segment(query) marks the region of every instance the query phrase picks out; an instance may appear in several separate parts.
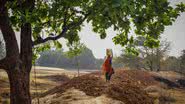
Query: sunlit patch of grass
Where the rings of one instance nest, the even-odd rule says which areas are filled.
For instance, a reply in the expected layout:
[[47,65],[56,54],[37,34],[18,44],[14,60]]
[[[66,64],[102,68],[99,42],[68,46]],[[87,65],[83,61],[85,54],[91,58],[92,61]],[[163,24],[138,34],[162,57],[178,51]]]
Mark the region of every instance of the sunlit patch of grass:
[[0,104],[10,104],[10,103],[9,99],[4,98],[0,96]]
[[185,100],[184,97],[185,99],[185,90],[181,89],[172,89],[164,88],[166,89],[156,86],[150,86],[145,89],[148,93],[149,95],[155,99],[155,103],[153,104],[184,104]]
[[7,83],[8,79],[6,72],[2,71],[0,71],[0,80],[5,81],[6,81]]
[[152,92],[148,92],[150,96],[154,98],[155,99],[155,103],[153,104],[184,104],[185,100],[184,97],[185,99],[185,90],[179,89],[161,89],[159,90],[160,89],[154,91],[154,89]]
[[185,98],[184,100],[185,96],[185,90],[183,89],[170,89],[166,91],[171,94],[171,95],[175,100],[176,101],[169,104],[184,104],[185,102]]
[[176,103],[176,98],[175,100],[174,96],[170,95],[172,94],[167,91],[162,93],[161,92],[159,99],[159,104],[167,104],[171,103],[169,104],[175,103],[176,104],[175,101]]
[[[50,89],[60,84],[55,81],[51,80],[48,76],[48,79],[47,76],[58,75],[59,75],[64,72],[62,71],[64,70],[59,71],[61,70],[36,70],[36,82],[37,88],[35,85],[35,74],[33,68],[30,74],[30,90],[32,97],[34,97]],[[9,102],[9,84],[8,77],[5,71],[1,70],[0,71],[0,104],[8,104]],[[43,77],[45,78],[42,78]],[[6,95],[8,96],[5,96]]]

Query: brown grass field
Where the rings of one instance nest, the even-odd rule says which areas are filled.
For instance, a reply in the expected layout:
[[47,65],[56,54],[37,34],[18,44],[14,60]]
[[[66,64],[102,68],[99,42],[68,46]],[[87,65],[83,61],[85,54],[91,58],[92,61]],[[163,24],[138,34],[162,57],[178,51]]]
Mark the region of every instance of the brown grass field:
[[[185,104],[185,77],[178,73],[170,71],[152,72],[143,71],[137,70],[117,70],[113,76],[111,82],[106,83],[103,76],[98,72],[89,73],[81,72],[80,77],[77,77],[77,71],[68,71],[63,69],[42,67],[36,67],[36,86],[35,83],[35,77],[34,70],[32,70],[31,75],[31,82],[30,80],[31,86],[31,92],[33,100],[33,104],[38,104],[38,97],[40,104],[115,104],[113,103],[120,104],[145,104],[143,103],[150,104]],[[2,70],[0,70],[0,104],[9,104],[9,86],[8,79],[6,73]],[[143,101],[140,100],[143,99]]]
[[[31,86],[31,93],[33,97],[37,96],[37,95],[46,91],[56,86],[61,84],[63,82],[69,80],[69,79],[74,77],[78,75],[74,72],[67,71],[62,69],[53,68],[41,67],[36,67],[36,85],[35,82],[35,77],[34,70],[33,68],[30,76],[31,78],[30,82]],[[4,71],[0,69],[0,104],[5,101],[6,102],[10,102],[6,100],[9,100],[9,82],[7,76],[7,75]]]

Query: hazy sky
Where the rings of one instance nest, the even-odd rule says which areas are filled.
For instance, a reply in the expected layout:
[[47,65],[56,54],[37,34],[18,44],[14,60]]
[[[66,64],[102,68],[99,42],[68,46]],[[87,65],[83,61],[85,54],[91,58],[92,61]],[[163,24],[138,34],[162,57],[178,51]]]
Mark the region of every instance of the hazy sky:
[[[79,34],[81,38],[81,40],[86,46],[92,50],[96,58],[103,58],[105,55],[105,50],[106,48],[110,48],[114,50],[113,51],[114,55],[120,55],[122,48],[122,47],[118,45],[114,45],[113,41],[112,43],[112,38],[116,35],[114,31],[111,29],[108,30],[107,33],[108,34],[106,38],[106,39],[101,40],[98,34],[92,32],[92,28],[90,24],[85,23],[85,25],[82,30]],[[167,39],[167,40],[172,42],[171,50],[170,55],[177,56],[179,56],[181,51],[181,50],[185,49],[185,13],[184,13],[179,17],[178,18],[175,23],[171,26],[166,27],[165,31],[162,35],[162,39]],[[172,6],[173,5],[176,3],[183,2],[185,3],[185,0],[168,0],[172,2]],[[64,48],[66,51],[66,47],[64,44]],[[65,40],[61,39],[62,43]],[[17,37],[19,36],[18,34]]]
[[[81,40],[86,46],[92,50],[96,58],[103,58],[105,55],[105,49],[108,48],[112,48],[115,55],[120,55],[122,49],[123,49],[122,47],[118,45],[114,45],[113,41],[112,43],[112,38],[117,34],[111,29],[109,29],[107,33],[109,34],[107,36],[104,40],[100,39],[99,35],[91,31],[92,29],[92,28],[89,24],[85,24],[85,26],[80,33]],[[184,13],[179,17],[178,18],[175,23],[171,26],[166,27],[165,31],[162,35],[162,40],[165,39],[166,39],[172,43],[171,46],[171,52],[169,54],[174,56],[178,56],[179,55],[181,50],[184,49],[185,49],[185,13]]]
[[[112,48],[113,50],[114,55],[120,55],[122,49],[123,49],[122,47],[118,45],[114,45],[113,41],[112,43],[112,38],[116,35],[114,31],[111,29],[108,30],[108,35],[106,39],[102,40],[99,37],[99,35],[91,31],[92,29],[92,28],[89,24],[85,24],[85,26],[80,33],[81,39],[81,40],[86,46],[92,50],[96,58],[103,58],[105,55],[105,49],[108,48]],[[163,34],[162,35],[162,41],[164,38],[164,40],[166,39],[171,42],[171,49],[169,54],[175,56],[179,56],[181,52],[181,50],[185,49],[185,13],[182,13],[180,17],[177,18],[177,19],[173,25],[171,26],[166,27],[166,28]],[[184,2],[185,4],[185,0],[168,0],[173,3],[171,4],[173,5],[180,2]],[[133,34],[133,33],[134,32],[130,33]]]
[[[111,29],[108,30],[108,35],[106,39],[102,40],[99,37],[99,35],[91,31],[92,29],[91,25],[85,24],[85,26],[80,33],[81,39],[84,44],[93,51],[93,55],[94,54],[96,58],[103,58],[105,55],[105,49],[108,48],[112,48],[115,55],[120,55],[122,49],[123,49],[122,47],[118,45],[114,45],[113,41],[112,43],[112,38],[116,35],[114,31]],[[175,56],[179,56],[181,51],[181,50],[185,49],[185,13],[184,13],[179,17],[178,18],[175,23],[171,26],[166,27],[165,31],[162,35],[162,40],[165,39],[166,39],[172,43],[171,46],[171,50],[169,54]],[[185,0],[168,0],[173,3],[171,4],[173,5],[180,2],[184,2],[185,4]]]

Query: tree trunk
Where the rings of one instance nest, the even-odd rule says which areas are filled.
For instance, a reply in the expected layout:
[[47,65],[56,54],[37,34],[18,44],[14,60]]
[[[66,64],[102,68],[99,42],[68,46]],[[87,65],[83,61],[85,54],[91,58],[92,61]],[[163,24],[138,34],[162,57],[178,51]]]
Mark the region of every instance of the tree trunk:
[[29,79],[30,81],[30,76],[29,72],[25,71],[27,69],[22,69],[12,68],[14,69],[10,69],[12,70],[7,72],[8,74],[10,85],[10,98],[11,104],[31,104],[30,90],[30,84]]
[[[10,86],[10,100],[11,104],[31,104],[31,99],[29,90],[30,90],[29,82],[30,78],[30,73],[32,65],[32,49],[31,30],[31,24],[29,23],[22,23],[21,30],[21,37],[20,52],[19,54],[19,50],[15,34],[11,25],[8,14],[8,10],[6,6],[6,4],[8,0],[0,0],[0,29],[3,35],[4,41],[5,41],[6,51],[6,57],[2,60],[0,60],[0,68],[4,69],[7,73],[9,78]],[[26,2],[24,6],[31,11],[34,6],[34,0],[28,0],[24,1]],[[25,8],[21,9],[24,11]]]
[[7,71],[9,79],[10,85],[10,98],[11,104],[31,104],[30,87],[30,73],[32,65],[32,49],[31,32],[31,25],[28,23],[26,23],[22,25],[21,30],[21,46],[19,58],[15,59],[16,60],[17,60],[15,65],[12,65]]
[[151,59],[149,62],[149,67],[152,72],[153,70],[153,63]]
[[79,61],[77,55],[76,57],[76,61],[78,73],[78,78],[80,73],[79,70]]
[[158,47],[156,51],[158,52],[156,52],[157,56],[156,54],[157,58],[157,72],[161,70],[161,66],[160,57],[160,52]]
[[30,73],[32,65],[32,49],[31,32],[31,25],[28,23],[26,23],[22,25],[21,30],[21,43],[20,48],[21,46],[20,53],[19,57],[15,59],[17,63],[8,68],[7,72],[8,74],[10,85],[10,100],[11,104],[31,104],[30,87]]

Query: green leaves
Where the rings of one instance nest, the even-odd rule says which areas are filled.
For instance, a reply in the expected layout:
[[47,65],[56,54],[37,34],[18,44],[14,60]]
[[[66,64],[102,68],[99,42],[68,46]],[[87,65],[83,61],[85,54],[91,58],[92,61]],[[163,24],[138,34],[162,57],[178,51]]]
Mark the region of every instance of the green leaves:
[[125,54],[129,55],[138,56],[139,54],[139,52],[136,48],[132,47],[126,47],[125,52]]
[[65,37],[63,38],[67,39],[69,44],[71,45],[75,42],[79,41],[80,39],[78,35],[78,31],[69,31]]
[[112,8],[115,8],[121,6],[122,2],[122,0],[112,0]]
[[177,6],[176,10],[181,12],[185,12],[185,4],[181,2],[182,3],[175,5]]
[[34,64],[37,58],[38,60],[39,57],[39,53],[45,51],[45,50],[49,50],[51,47],[49,43],[45,43],[45,44],[40,45],[36,47],[35,47],[32,49],[33,51],[32,63]]
[[102,39],[105,39],[106,37],[106,32],[102,32],[100,35],[101,40]]
[[[159,46],[159,40],[160,34],[162,34],[164,30],[165,26],[173,25],[172,24],[180,14],[180,13],[185,11],[185,4],[183,3],[178,4],[174,7],[170,6],[168,0],[77,0],[79,1],[71,0],[57,0],[43,1],[37,0],[33,9],[31,9],[25,5],[20,6],[16,1],[8,1],[6,5],[8,9],[9,13],[10,23],[15,29],[19,31],[22,24],[26,23],[30,23],[32,26],[33,40],[38,40],[41,36],[42,31],[42,38],[54,37],[64,32],[61,37],[67,39],[70,45],[74,44],[80,40],[80,38],[78,35],[81,30],[84,20],[92,24],[93,31],[99,34],[101,39],[106,38],[106,30],[112,27],[117,34],[113,39],[114,43],[119,44],[123,47],[125,47],[134,43],[134,39],[135,35],[138,36],[142,36],[146,38],[144,45],[151,47],[155,47]],[[57,48],[61,48],[63,46],[57,41],[53,43]],[[38,50],[44,50],[50,48],[50,44],[42,47],[44,47]],[[134,49],[127,47],[128,52],[136,53]],[[130,36],[129,33],[130,29],[134,30],[135,34]],[[51,33],[56,35],[51,36]]]
[[128,36],[126,32],[124,32],[120,34],[116,34],[118,35],[116,36],[112,39],[115,44],[119,44],[124,47],[129,41]]
[[67,44],[69,48],[69,50],[70,51],[66,52],[66,56],[68,56],[70,58],[76,57],[76,56],[80,55],[85,47],[84,44],[83,44],[78,41],[76,42],[75,42],[72,44]]
[[62,44],[58,41],[54,41],[54,45],[57,49],[61,49],[62,48]]
[[45,43],[47,44],[43,44],[37,47],[35,47],[36,52],[39,52],[37,53],[44,51],[45,50],[49,50],[51,47],[49,43]]
[[149,38],[145,40],[144,45],[144,46],[148,46],[150,48],[155,48],[159,46],[160,42],[161,41],[151,38]]

